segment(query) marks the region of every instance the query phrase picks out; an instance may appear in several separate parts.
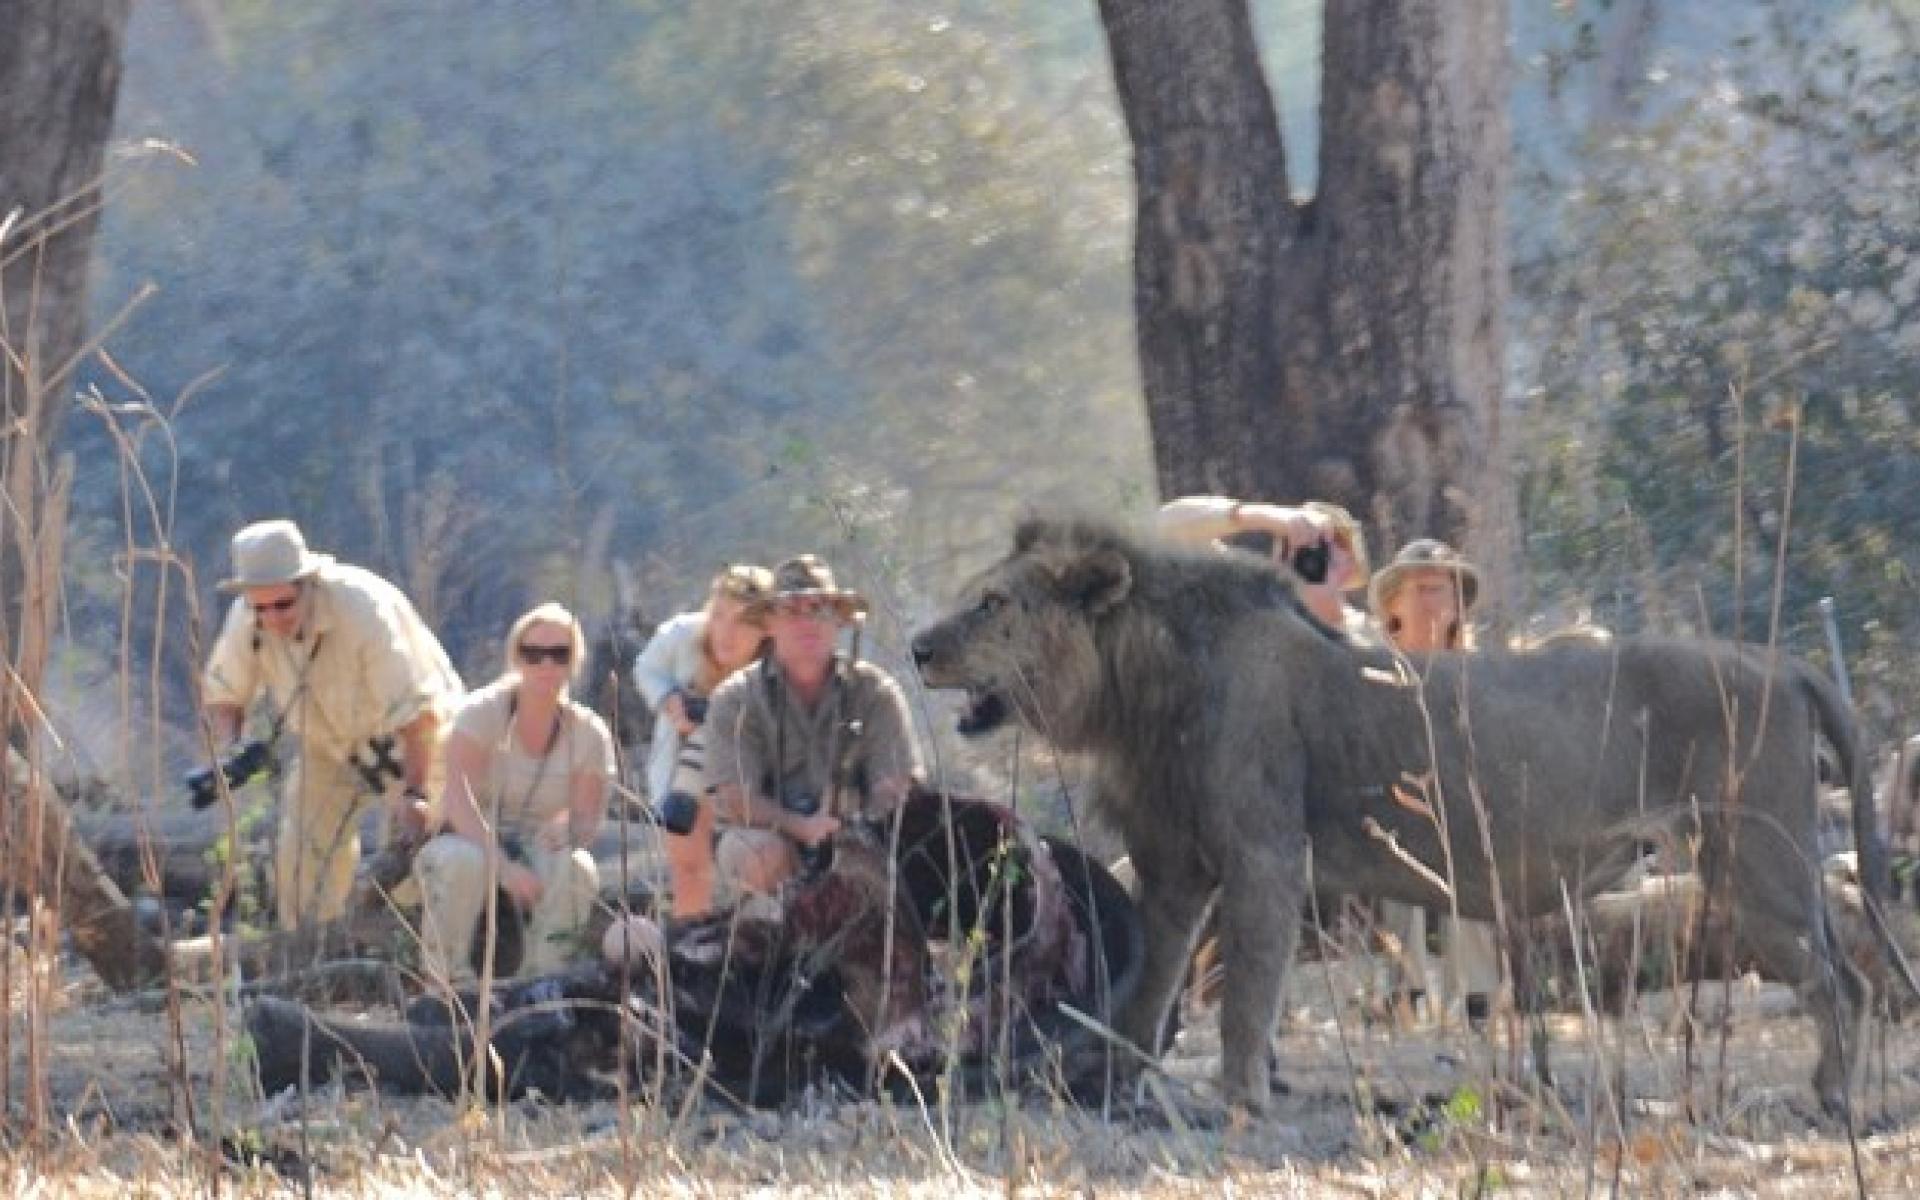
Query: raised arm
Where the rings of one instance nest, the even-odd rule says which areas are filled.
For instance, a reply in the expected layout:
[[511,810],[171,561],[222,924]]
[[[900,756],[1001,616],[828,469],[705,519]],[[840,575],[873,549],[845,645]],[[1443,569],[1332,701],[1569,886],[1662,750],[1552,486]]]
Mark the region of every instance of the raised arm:
[[1206,542],[1242,532],[1266,532],[1274,538],[1276,557],[1283,558],[1293,549],[1332,535],[1332,523],[1325,515],[1301,507],[1235,500],[1229,497],[1195,496],[1175,499],[1164,504],[1157,514],[1156,527],[1164,537],[1185,542]]

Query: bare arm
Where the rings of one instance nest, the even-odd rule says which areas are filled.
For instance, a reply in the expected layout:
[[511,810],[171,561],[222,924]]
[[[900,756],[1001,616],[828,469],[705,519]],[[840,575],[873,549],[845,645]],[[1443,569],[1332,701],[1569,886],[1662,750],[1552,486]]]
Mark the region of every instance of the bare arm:
[[226,746],[238,739],[244,725],[244,708],[238,704],[218,703],[208,703],[204,710],[212,731],[215,747]]
[[1184,542],[1203,542],[1249,531],[1269,533],[1274,539],[1276,556],[1284,558],[1289,550],[1331,535],[1331,522],[1323,515],[1307,509],[1290,506],[1240,501],[1227,497],[1197,496],[1174,499],[1161,507],[1155,525],[1163,536]]
[[870,787],[870,804],[874,817],[887,817],[898,810],[908,796],[913,782],[910,775],[898,775],[879,780]]
[[728,823],[771,829],[806,845],[813,845],[840,828],[838,818],[822,811],[808,817],[796,814],[768,797],[748,794],[738,783],[726,782],[714,785],[713,794],[716,815]]
[[442,801],[443,816],[450,831],[485,849],[497,866],[500,855],[493,831],[479,805],[477,788],[479,781],[485,778],[490,765],[491,751],[477,739],[456,730],[450,734],[445,743],[446,777]]
[[439,722],[437,714],[431,709],[425,709],[413,720],[396,732],[403,749],[403,781],[406,791],[421,795],[425,793],[435,746],[435,736]]

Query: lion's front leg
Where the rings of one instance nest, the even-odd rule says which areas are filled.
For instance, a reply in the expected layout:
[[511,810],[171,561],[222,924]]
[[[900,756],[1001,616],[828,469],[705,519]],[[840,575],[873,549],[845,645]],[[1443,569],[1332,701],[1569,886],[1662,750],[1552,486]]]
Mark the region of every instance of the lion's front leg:
[[1223,1099],[1257,1113],[1265,1109],[1270,1095],[1269,1054],[1287,972],[1298,940],[1300,913],[1307,881],[1306,835],[1292,831],[1257,849],[1249,846],[1230,863],[1223,883],[1219,913],[1225,976],[1221,1018],[1221,1088]]
[[1119,1033],[1148,1054],[1157,1057],[1166,1049],[1172,1003],[1186,970],[1194,937],[1213,888],[1211,881],[1169,859],[1164,847],[1128,847],[1137,877],[1136,898],[1142,919],[1145,953],[1140,985],[1116,1022]]

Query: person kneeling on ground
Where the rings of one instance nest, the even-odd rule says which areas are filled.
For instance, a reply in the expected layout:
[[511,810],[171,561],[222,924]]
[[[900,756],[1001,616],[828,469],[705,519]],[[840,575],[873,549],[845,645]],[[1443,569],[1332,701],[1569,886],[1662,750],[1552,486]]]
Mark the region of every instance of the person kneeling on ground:
[[718,685],[759,657],[767,640],[764,605],[772,590],[772,573],[760,566],[732,565],[713,578],[703,610],[673,617],[658,629],[634,662],[634,678],[643,696],[657,714],[647,769],[648,794],[668,831],[664,843],[671,884],[672,915],[680,920],[702,916],[714,909],[714,809],[708,798],[704,725],[707,704]]
[[[482,924],[525,919],[525,950],[519,974],[550,972],[575,957],[598,890],[598,872],[589,849],[605,816],[608,785],[616,770],[611,736],[598,714],[568,697],[568,685],[583,663],[585,639],[577,619],[560,604],[544,604],[518,618],[507,638],[508,669],[492,683],[471,694],[456,713],[446,745],[445,830],[422,848],[415,865],[423,896],[422,973],[433,982],[464,982],[478,967],[469,951]],[[487,910],[495,889],[508,912]]]
[[773,594],[765,606],[772,651],[719,686],[709,704],[707,776],[722,829],[716,863],[723,882],[748,893],[771,894],[796,873],[804,855],[816,853],[846,820],[889,817],[905,798],[920,767],[904,695],[897,682],[881,668],[837,652],[838,633],[863,617],[867,606],[857,593],[839,589],[827,564],[807,554],[782,563],[774,573]]

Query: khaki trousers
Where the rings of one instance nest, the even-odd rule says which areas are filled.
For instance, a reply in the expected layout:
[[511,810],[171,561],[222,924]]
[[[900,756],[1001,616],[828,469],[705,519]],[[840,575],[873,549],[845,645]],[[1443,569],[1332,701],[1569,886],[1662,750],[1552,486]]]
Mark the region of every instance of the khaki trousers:
[[[423,975],[430,981],[467,981],[474,976],[469,952],[477,926],[484,919],[488,896],[497,883],[485,850],[458,834],[444,832],[429,841],[416,858],[414,868],[422,896],[421,938]],[[580,941],[598,895],[599,874],[591,853],[583,849],[558,851],[545,849],[529,839],[525,845],[526,864],[543,883],[542,897],[529,916],[526,931],[526,952],[518,974],[524,976],[552,973],[580,956]]]
[[1493,999],[1500,990],[1500,967],[1496,931],[1492,923],[1441,917],[1441,970],[1436,980],[1427,949],[1428,915],[1424,908],[1392,901],[1381,901],[1381,923],[1400,943],[1401,955],[1390,971],[1392,991],[1403,993],[1424,992],[1442,1015],[1453,1015],[1468,995],[1481,994]]
[[361,850],[359,827],[365,808],[383,798],[369,794],[364,782],[348,764],[323,760],[310,761],[303,755],[290,766],[285,782],[275,849],[274,872],[275,907],[280,928],[292,930],[307,922],[326,923],[344,916]]

